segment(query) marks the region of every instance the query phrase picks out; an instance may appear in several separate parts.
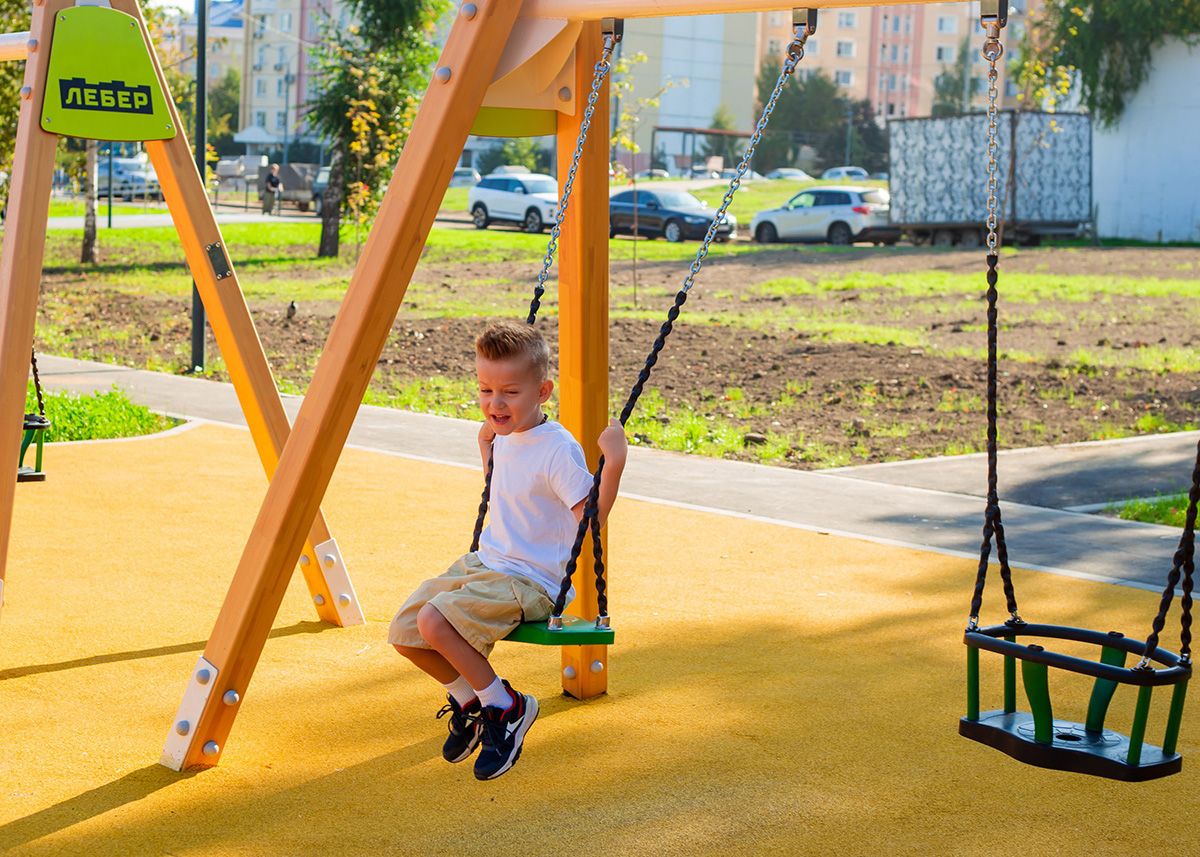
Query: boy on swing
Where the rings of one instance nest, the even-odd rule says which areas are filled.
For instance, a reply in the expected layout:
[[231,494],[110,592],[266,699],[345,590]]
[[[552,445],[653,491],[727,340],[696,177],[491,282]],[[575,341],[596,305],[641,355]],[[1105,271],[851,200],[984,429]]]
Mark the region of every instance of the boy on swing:
[[[476,340],[476,366],[480,405],[485,417],[478,439],[484,469],[493,461],[489,523],[480,538],[478,551],[461,556],[444,575],[423,582],[394,616],[388,640],[403,655],[445,687],[449,701],[437,716],[451,715],[442,757],[451,762],[464,761],[482,744],[473,772],[479,780],[495,779],[517,762],[526,733],[539,712],[536,698],[515,690],[496,674],[488,660],[492,647],[523,621],[543,621],[551,615],[592,480],[581,445],[559,423],[549,420],[542,410],[554,387],[549,377],[549,348],[539,332],[529,324],[499,323],[488,327]],[[603,524],[616,498],[628,448],[621,423],[613,419],[597,441],[606,461],[599,492],[598,516]]]

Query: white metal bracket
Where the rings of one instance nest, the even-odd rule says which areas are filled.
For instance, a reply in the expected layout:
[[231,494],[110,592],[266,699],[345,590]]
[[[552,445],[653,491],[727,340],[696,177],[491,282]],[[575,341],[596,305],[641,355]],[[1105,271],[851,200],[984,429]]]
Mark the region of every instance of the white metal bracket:
[[334,600],[334,606],[338,614],[342,627],[364,624],[364,615],[335,538],[332,538],[314,547],[326,585]]
[[181,771],[189,748],[193,741],[197,739],[196,728],[210,696],[217,685],[218,669],[204,658],[200,657],[190,679],[168,735],[159,763],[175,771]]

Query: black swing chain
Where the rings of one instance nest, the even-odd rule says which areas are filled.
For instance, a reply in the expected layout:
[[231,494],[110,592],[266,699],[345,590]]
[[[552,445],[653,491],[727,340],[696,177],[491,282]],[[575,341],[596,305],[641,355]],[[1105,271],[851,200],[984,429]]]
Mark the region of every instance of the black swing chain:
[[[766,103],[720,206],[714,213],[708,230],[681,288],[678,292],[641,371],[620,414],[619,421],[622,427],[626,425],[647,382],[692,286],[719,228],[749,166],[757,146],[768,124],[786,82],[804,55],[805,44],[815,30],[815,11],[807,10],[794,25],[794,39],[788,47],[782,70],[771,95]],[[561,618],[572,583],[585,534],[591,529],[593,536],[593,551],[597,560],[598,626],[607,621],[607,602],[604,590],[601,542],[599,538],[598,505],[599,492],[605,461],[601,455],[588,495],[550,622],[550,627],[561,627]]]
[[999,38],[1003,23],[987,19],[984,23],[987,35],[982,51],[983,58],[989,63],[987,167],[987,285],[987,442],[988,486],[982,544],[967,629],[972,631],[977,629],[993,538],[1009,614],[1008,624],[1023,624],[1017,606],[998,496],[998,293],[997,289],[999,252],[998,179],[997,157],[998,145],[998,62],[1005,52]]
[[31,363],[37,401],[39,416],[45,418],[45,408],[43,390],[41,385],[36,357],[36,349],[31,349]]
[[1181,572],[1183,580],[1181,600],[1181,664],[1190,665],[1190,655],[1193,597],[1193,576],[1195,568],[1195,528],[1197,517],[1197,508],[1200,503],[1200,443],[1198,443],[1197,458],[1193,470],[1183,531],[1161,599],[1158,612],[1152,624],[1152,630],[1146,642],[1143,656],[1136,669],[1154,669],[1151,665],[1152,656],[1158,644]]

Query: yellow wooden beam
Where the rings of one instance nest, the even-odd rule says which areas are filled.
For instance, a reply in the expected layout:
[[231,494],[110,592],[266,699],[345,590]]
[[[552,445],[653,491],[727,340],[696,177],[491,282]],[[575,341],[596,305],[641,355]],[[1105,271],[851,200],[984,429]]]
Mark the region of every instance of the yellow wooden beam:
[[[607,79],[599,94],[560,238],[559,277],[559,388],[560,420],[583,445],[590,466],[594,471],[599,455],[597,440],[608,419],[608,245],[609,89]],[[575,51],[575,88],[579,108],[573,116],[559,115],[557,142],[559,182],[566,181],[592,81],[594,64],[601,54],[602,38],[599,22],[583,26]],[[562,651],[563,691],[584,700],[608,690],[607,646],[565,646]],[[567,611],[591,620],[598,616],[593,561],[589,536],[577,567],[575,582],[577,597]]]
[[58,137],[40,129],[40,110],[49,62],[49,47],[54,17],[59,10],[73,6],[73,0],[49,0],[33,6],[30,37],[38,46],[28,54],[21,96],[16,143],[0,265],[0,474],[5,475],[0,480],[0,607],[3,603],[3,592],[11,530],[22,420],[36,316],[52,180]]
[[[457,162],[521,5],[510,0],[478,0],[459,8],[432,82],[426,93],[316,371],[236,571],[200,664],[187,691],[162,760],[173,768],[208,767],[218,761],[285,590],[290,569],[329,482]],[[171,748],[176,736],[187,742],[176,755]],[[198,712],[185,717],[193,700]],[[206,682],[196,682],[201,671]]]
[[891,0],[816,0],[786,3],[775,0],[525,0],[521,17],[598,21],[606,17],[629,18],[647,18],[774,11],[789,11],[795,7],[822,8],[901,6],[946,2],[944,0],[906,0],[902,3]]

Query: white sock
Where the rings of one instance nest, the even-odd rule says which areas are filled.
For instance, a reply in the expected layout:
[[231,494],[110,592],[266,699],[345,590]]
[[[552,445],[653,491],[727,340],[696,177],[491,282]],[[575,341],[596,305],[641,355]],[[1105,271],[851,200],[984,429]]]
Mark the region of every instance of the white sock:
[[489,686],[476,691],[482,707],[496,707],[506,711],[512,704],[512,698],[498,675]]
[[460,676],[454,682],[443,685],[447,692],[461,708],[466,706],[471,701],[476,698],[476,692],[464,677]]

